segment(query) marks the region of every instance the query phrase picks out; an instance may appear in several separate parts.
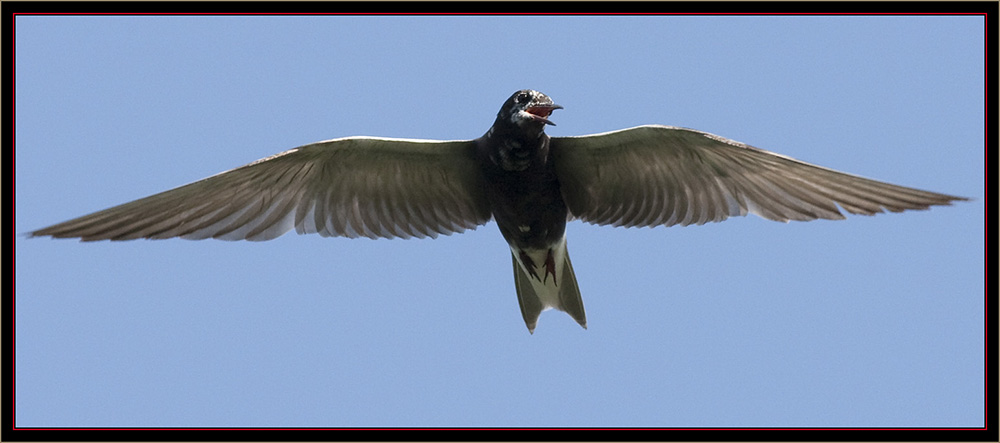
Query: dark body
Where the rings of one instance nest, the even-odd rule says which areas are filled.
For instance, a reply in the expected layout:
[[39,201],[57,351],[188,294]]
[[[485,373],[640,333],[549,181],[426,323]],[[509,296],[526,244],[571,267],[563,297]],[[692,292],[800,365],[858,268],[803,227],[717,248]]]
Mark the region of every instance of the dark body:
[[568,212],[549,152],[549,137],[541,131],[537,137],[518,137],[524,133],[516,130],[509,133],[497,129],[501,122],[499,117],[498,122],[488,134],[478,140],[477,153],[485,179],[487,196],[495,219],[503,236],[508,243],[520,249],[547,249],[560,240],[564,235]]
[[569,213],[553,160],[550,138],[544,133],[545,124],[554,124],[547,119],[553,110],[561,107],[552,103],[550,98],[536,91],[524,90],[514,94],[501,108],[494,123],[484,136],[476,140],[476,155],[484,180],[484,193],[491,212],[503,236],[511,248],[516,287],[521,312],[529,331],[533,331],[540,313],[545,309],[553,308],[565,311],[582,326],[586,327],[586,318],[582,300],[566,247],[565,228]]

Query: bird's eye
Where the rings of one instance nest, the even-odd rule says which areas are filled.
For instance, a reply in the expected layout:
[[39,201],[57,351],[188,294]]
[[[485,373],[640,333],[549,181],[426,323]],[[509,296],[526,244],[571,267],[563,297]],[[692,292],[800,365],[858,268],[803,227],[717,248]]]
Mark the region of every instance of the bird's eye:
[[517,96],[515,100],[517,104],[524,104],[530,101],[530,97],[528,94],[522,93]]

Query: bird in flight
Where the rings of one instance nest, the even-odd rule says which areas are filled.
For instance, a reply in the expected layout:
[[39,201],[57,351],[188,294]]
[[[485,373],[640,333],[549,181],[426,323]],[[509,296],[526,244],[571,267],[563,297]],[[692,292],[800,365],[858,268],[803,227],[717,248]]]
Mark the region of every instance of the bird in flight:
[[31,232],[30,237],[79,238],[83,241],[181,238],[261,241],[273,239],[294,228],[298,234],[318,233],[322,236],[385,238],[435,237],[473,229],[494,219],[511,250],[515,285],[523,320],[532,334],[542,310],[561,309],[586,329],[584,306],[567,250],[565,226],[573,218],[593,224],[630,227],[704,224],[750,213],[775,221],[845,218],[838,208],[861,215],[922,209],[968,199],[890,184],[817,166],[701,131],[657,124],[576,137],[549,137],[544,130],[553,111],[562,108],[541,92],[521,89],[504,102],[486,135],[473,140],[449,141],[363,137],[339,138],[298,147],[189,184]]

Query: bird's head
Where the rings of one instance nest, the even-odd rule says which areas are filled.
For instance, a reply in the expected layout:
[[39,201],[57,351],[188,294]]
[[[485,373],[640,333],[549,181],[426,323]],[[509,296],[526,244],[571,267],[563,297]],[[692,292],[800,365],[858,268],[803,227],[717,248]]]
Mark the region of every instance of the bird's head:
[[535,128],[540,132],[546,124],[556,125],[547,119],[556,108],[561,110],[562,106],[557,105],[547,96],[540,92],[526,89],[515,92],[503,105],[497,115],[497,122],[505,125],[512,124],[524,129]]

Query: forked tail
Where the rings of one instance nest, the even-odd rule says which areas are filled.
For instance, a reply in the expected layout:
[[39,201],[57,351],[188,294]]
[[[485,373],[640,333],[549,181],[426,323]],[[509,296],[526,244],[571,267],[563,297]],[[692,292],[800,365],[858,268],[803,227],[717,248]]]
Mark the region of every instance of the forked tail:
[[548,250],[528,250],[512,251],[512,256],[516,289],[522,316],[531,334],[535,329],[540,313],[545,310],[554,308],[565,312],[586,329],[586,319],[583,303],[574,272],[569,257],[565,238]]

